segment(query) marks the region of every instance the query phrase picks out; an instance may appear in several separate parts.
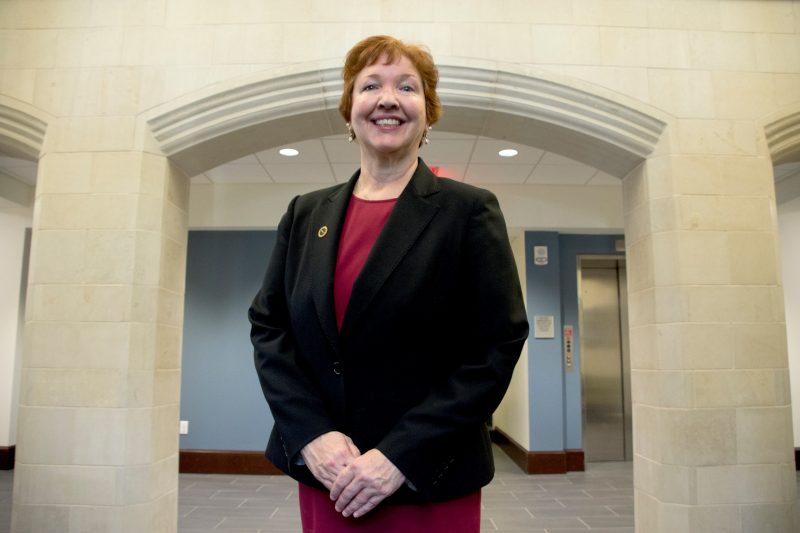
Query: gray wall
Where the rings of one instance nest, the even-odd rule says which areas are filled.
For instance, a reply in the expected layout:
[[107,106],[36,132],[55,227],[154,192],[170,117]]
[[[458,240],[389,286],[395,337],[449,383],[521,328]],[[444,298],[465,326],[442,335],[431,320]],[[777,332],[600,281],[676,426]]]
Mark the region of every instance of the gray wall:
[[247,316],[249,304],[260,286],[275,240],[275,231],[190,231],[188,245],[181,397],[181,420],[189,420],[189,434],[181,436],[180,449],[251,450],[264,450],[273,420],[262,394],[254,368]]

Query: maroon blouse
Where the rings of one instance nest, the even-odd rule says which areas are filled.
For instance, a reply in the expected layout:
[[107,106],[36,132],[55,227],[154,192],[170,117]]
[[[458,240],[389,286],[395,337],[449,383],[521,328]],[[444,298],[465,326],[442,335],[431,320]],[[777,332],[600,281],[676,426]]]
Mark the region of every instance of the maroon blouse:
[[352,195],[347,210],[340,240],[334,277],[334,300],[337,324],[340,331],[354,283],[365,263],[370,252],[398,199],[378,200],[373,201],[361,199]]

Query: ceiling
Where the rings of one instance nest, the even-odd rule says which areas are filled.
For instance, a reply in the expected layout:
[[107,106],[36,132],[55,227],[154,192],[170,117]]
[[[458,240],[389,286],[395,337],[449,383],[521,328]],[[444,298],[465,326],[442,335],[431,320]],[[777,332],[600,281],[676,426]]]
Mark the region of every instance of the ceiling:
[[[475,184],[525,184],[530,185],[553,184],[581,186],[593,185],[620,186],[620,180],[589,166],[540,149],[481,136],[432,131],[430,135],[431,142],[421,148],[420,154],[429,166],[438,167],[438,175]],[[298,156],[288,157],[279,154],[278,147],[253,154],[217,167],[192,178],[192,183],[309,183],[330,184],[347,180],[359,166],[359,151],[357,142],[348,143],[343,134],[285,145],[299,151]],[[498,151],[512,147],[519,152],[515,157],[500,157]]]
[[[474,184],[560,185],[620,187],[620,180],[593,167],[541,149],[486,137],[438,131],[430,132],[431,143],[421,148],[420,154],[429,166],[438,167],[438,175]],[[304,141],[287,145],[299,151],[298,156],[288,157],[278,154],[279,147],[259,152],[227,163],[192,177],[192,183],[204,184],[259,183],[297,184],[302,183],[323,185],[346,181],[359,165],[359,151],[357,143],[348,143],[343,134]],[[11,157],[0,152],[0,178],[17,180],[31,187],[35,186],[37,167],[36,163]],[[778,186],[793,178],[800,178],[800,163],[789,163],[775,167],[775,181]],[[518,153],[515,157],[500,157],[497,152],[507,148],[517,149]],[[20,207],[0,196],[0,207]]]

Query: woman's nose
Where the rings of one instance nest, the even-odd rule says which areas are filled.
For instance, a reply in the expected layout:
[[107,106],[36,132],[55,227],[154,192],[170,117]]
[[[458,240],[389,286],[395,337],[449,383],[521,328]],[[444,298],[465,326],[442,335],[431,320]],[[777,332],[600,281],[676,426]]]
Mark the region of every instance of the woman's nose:
[[381,92],[378,106],[385,108],[392,108],[397,106],[398,102],[393,90],[389,89],[386,89]]

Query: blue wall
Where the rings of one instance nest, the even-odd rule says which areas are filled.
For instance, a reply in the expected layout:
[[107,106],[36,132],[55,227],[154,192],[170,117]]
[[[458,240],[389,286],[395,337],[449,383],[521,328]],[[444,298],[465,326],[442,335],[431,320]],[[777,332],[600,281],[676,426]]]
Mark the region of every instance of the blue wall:
[[[529,385],[530,441],[531,451],[554,451],[582,449],[582,421],[579,324],[577,264],[579,255],[624,255],[615,251],[615,241],[624,237],[617,235],[562,235],[556,232],[529,232],[525,234],[528,319],[532,326],[528,345],[529,367]],[[536,339],[532,333],[535,315],[553,315],[555,324],[555,339]],[[574,362],[572,371],[566,372],[563,361],[563,343],[562,328],[565,323],[574,327]],[[539,267],[533,263],[533,248],[540,245],[548,246],[549,265]]]
[[190,231],[188,243],[181,395],[181,420],[189,420],[189,434],[181,436],[180,448],[185,449],[264,450],[273,422],[255,373],[247,313],[250,303],[260,286],[275,240],[275,231]]

